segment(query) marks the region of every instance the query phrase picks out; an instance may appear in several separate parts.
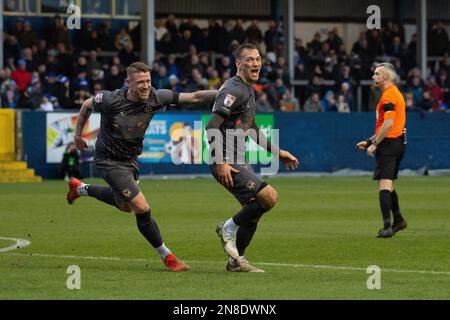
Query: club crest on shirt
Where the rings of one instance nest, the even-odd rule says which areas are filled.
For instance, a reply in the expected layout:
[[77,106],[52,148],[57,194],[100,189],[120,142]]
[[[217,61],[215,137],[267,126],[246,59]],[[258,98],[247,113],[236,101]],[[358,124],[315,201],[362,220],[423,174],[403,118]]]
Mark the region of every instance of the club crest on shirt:
[[145,108],[145,112],[151,112],[152,111],[152,107],[150,106],[146,106]]
[[247,185],[248,190],[253,190],[255,187],[255,182],[253,181],[249,181],[248,180]]
[[236,97],[232,95],[228,94],[227,94],[224,100],[224,105],[228,107],[231,107],[236,99]]
[[131,192],[131,191],[128,187],[126,190],[125,188],[122,192],[123,195],[128,198],[129,196],[130,198]]
[[94,99],[95,102],[98,103],[102,103],[103,101],[103,93],[100,93],[96,95]]

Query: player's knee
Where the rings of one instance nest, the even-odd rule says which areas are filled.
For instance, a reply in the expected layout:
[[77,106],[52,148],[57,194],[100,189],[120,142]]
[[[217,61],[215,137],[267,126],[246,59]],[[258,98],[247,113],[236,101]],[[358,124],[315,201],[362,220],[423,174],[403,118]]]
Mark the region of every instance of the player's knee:
[[278,192],[273,188],[269,186],[267,190],[264,190],[264,192],[260,198],[258,199],[265,209],[268,210],[272,209],[278,201]]
[[146,203],[144,204],[142,204],[138,206],[135,206],[134,211],[137,214],[144,214],[149,212],[150,210],[150,208],[148,204]]
[[272,189],[270,193],[269,193],[267,205],[272,209],[278,201],[279,195],[278,197],[278,192],[274,189]]

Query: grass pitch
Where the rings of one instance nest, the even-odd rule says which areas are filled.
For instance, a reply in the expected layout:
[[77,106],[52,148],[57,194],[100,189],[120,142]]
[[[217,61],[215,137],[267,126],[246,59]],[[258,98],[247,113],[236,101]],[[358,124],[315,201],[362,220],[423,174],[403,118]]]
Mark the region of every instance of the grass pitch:
[[[133,215],[123,213],[92,198],[81,198],[71,206],[65,202],[66,185],[65,181],[47,181],[41,184],[0,184],[0,237],[25,239],[32,242],[28,247],[0,253],[0,299],[450,299],[450,177],[402,177],[397,183],[401,209],[410,226],[390,239],[375,239],[381,224],[376,183],[368,177],[339,177],[309,178],[274,178],[267,181],[279,191],[280,199],[276,207],[264,216],[246,255],[249,261],[267,272],[262,274],[238,274],[225,272],[226,257],[215,234],[215,224],[235,213],[239,207],[237,201],[212,179],[178,180],[145,180],[140,184],[158,222],[166,243],[176,255],[190,263],[191,271],[184,273],[169,273],[137,229]],[[67,267],[77,264],[81,270],[81,290],[70,290],[66,288]],[[369,274],[365,271],[370,264],[381,267],[381,289],[368,290],[367,285]],[[0,240],[0,250],[13,244],[10,240]],[[105,184],[99,180],[90,180],[95,184]]]

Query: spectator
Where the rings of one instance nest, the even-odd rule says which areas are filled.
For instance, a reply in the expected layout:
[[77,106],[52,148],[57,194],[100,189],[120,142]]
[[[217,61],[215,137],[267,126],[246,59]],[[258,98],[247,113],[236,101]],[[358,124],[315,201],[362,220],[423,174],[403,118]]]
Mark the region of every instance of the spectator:
[[107,90],[111,91],[122,88],[124,84],[125,79],[125,75],[124,74],[119,72],[119,68],[115,65],[113,65],[110,69],[110,75],[106,78],[105,85]]
[[336,51],[334,52],[339,52],[340,50],[340,48],[343,43],[343,42],[342,38],[339,37],[337,27],[335,27],[330,31],[328,33],[328,38],[326,41],[329,45],[330,49]]
[[29,21],[25,21],[24,24],[24,29],[22,34],[18,35],[19,44],[20,44],[22,48],[30,48],[36,45],[38,40],[38,38],[36,34],[33,30],[31,25]]
[[256,111],[259,112],[273,112],[274,110],[271,104],[269,103],[268,98],[266,93],[262,91],[263,92],[258,92],[256,96]]
[[433,105],[433,101],[431,97],[431,92],[429,88],[424,88],[421,102],[420,103],[420,107],[423,111],[427,112],[432,111]]
[[282,33],[277,26],[275,20],[269,20],[268,25],[268,29],[265,31],[264,36],[264,41],[266,46],[266,50],[267,52],[276,50],[275,49],[276,45],[278,42],[283,40],[283,35]]
[[450,82],[448,78],[447,77],[447,73],[443,70],[442,70],[438,72],[437,82],[436,80],[438,86],[440,86],[443,90],[443,102],[448,105],[450,104]]
[[208,78],[208,89],[214,90],[218,90],[220,86],[221,82],[221,80],[219,76],[218,71],[211,66],[209,66],[207,70]]
[[50,49],[47,55],[47,59],[45,63],[46,67],[46,70],[49,72],[54,72],[58,74],[62,73],[60,72],[67,66],[62,66],[56,57],[56,51]]
[[243,22],[241,19],[237,19],[234,26],[233,30],[231,32],[231,39],[233,40],[237,40],[239,44],[241,44],[245,42],[247,36],[245,31],[243,27]]
[[438,21],[433,28],[429,33],[428,44],[428,49],[429,55],[434,56],[442,56],[448,52],[449,46],[449,38],[448,34],[443,25],[442,21]]
[[337,111],[337,106],[334,94],[331,90],[329,91],[327,91],[323,99],[322,100],[322,105],[325,112],[333,112]]
[[100,50],[103,51],[114,51],[115,49],[115,36],[113,33],[112,29],[112,25],[110,21],[104,21],[106,22],[102,23],[98,32],[98,36],[100,40]]
[[293,96],[290,89],[286,89],[280,102],[280,110],[284,112],[298,112],[300,111],[300,107],[298,99]]
[[118,56],[120,60],[123,65],[127,66],[139,60],[138,59],[138,58],[133,51],[134,47],[131,41],[125,45],[125,47],[119,52]]
[[308,55],[311,56],[316,56],[322,48],[321,36],[319,32],[316,32],[313,37],[312,41],[307,44],[308,52],[309,50]]
[[303,108],[304,112],[324,112],[324,109],[322,103],[321,103],[319,94],[317,92],[313,92],[310,97],[311,98],[308,98]]
[[353,111],[357,111],[356,109],[356,105],[354,97],[350,89],[350,84],[349,86],[348,82],[343,82],[341,85],[340,91],[340,95],[344,96],[345,102],[352,112]]
[[41,39],[40,38],[37,42],[36,48],[36,52],[34,53],[34,57],[38,65],[43,64],[47,61],[47,43],[45,40]]
[[13,64],[20,59],[21,52],[20,51],[20,47],[17,39],[14,35],[5,34],[4,49],[5,61],[6,61],[10,58],[14,59],[12,60]]
[[337,107],[337,111],[341,113],[350,113],[351,111],[351,110],[347,102],[346,101],[345,97],[343,94],[339,94],[338,96]]
[[168,31],[168,30],[165,26],[165,21],[162,19],[156,19],[155,24],[155,39],[157,42],[161,41],[163,37]]
[[52,103],[51,101],[50,103],[50,95],[46,94],[45,93],[42,97],[41,104],[40,102],[39,110],[49,112],[54,111],[54,107]]
[[74,64],[74,56],[69,52],[68,52],[66,47],[64,43],[58,43],[57,46],[58,56],[59,68],[59,72],[57,73],[61,73],[69,77],[73,77],[74,76],[74,72],[73,68]]
[[27,48],[29,47],[22,49],[22,59],[25,60],[26,64],[26,70],[31,73],[32,72],[37,69],[37,65],[36,61],[33,57],[31,48]]
[[127,32],[128,31],[124,28],[121,28],[115,39],[115,44],[116,50],[121,51],[129,44],[133,45],[131,37]]
[[414,76],[412,79],[411,83],[407,88],[407,92],[409,92],[413,94],[414,105],[415,107],[419,105],[420,105],[420,101],[422,100],[423,90],[421,83],[421,79],[418,76]]
[[87,66],[88,70],[92,71],[95,70],[100,70],[102,69],[101,64],[98,60],[98,54],[96,50],[91,50],[89,54],[89,61],[87,62]]
[[42,100],[42,87],[39,79],[34,78],[36,79],[33,79],[20,98],[19,103],[20,108],[30,109],[34,110],[38,109]]
[[23,93],[31,81],[31,75],[26,69],[26,62],[23,58],[18,61],[18,69],[15,70],[12,74],[12,78],[17,84],[20,93]]
[[169,83],[169,89],[173,91],[178,93],[182,92],[182,86],[180,85],[178,77],[175,75],[173,74],[168,77]]
[[252,20],[251,25],[245,30],[246,34],[247,42],[252,43],[259,46],[263,39],[262,33],[258,25],[258,21],[255,19],[256,20]]
[[414,95],[413,92],[409,91],[405,93],[405,101],[406,111],[409,112],[415,112],[420,110],[418,109],[414,99]]
[[169,79],[167,75],[167,70],[165,66],[164,65],[160,65],[159,67],[156,75],[152,77],[152,85],[157,89],[168,89],[169,87]]
[[178,49],[181,54],[186,53],[190,52],[189,51],[190,46],[193,44],[191,40],[192,34],[190,30],[189,29],[185,29],[183,32],[179,42]]
[[60,16],[56,15],[54,18],[53,23],[50,29],[50,43],[55,49],[58,43],[64,43],[65,47],[69,50],[71,49],[71,45],[69,37],[68,31],[62,20]]

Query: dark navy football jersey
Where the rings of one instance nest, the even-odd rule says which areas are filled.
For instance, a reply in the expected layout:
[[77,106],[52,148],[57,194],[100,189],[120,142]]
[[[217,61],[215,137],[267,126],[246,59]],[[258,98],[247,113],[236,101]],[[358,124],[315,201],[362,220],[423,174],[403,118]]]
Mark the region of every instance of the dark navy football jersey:
[[[215,101],[212,111],[221,115],[225,119],[220,128],[223,138],[223,155],[225,161],[236,163],[237,159],[245,159],[245,143],[242,143],[248,134],[247,130],[252,127],[254,122],[256,109],[255,96],[253,88],[248,85],[238,76],[234,76],[225,82],[220,89]],[[227,144],[229,149],[233,145],[233,154],[228,154],[227,149]]]
[[153,117],[163,106],[172,104],[174,97],[174,93],[169,90],[157,90],[152,87],[150,98],[145,102],[140,102],[132,101],[127,98],[127,87],[113,91],[102,91],[95,96],[93,100],[94,110],[101,113],[101,120],[100,131],[97,137],[95,149],[95,160],[115,160],[120,161],[125,160],[134,159],[142,153],[144,136],[150,122]]

